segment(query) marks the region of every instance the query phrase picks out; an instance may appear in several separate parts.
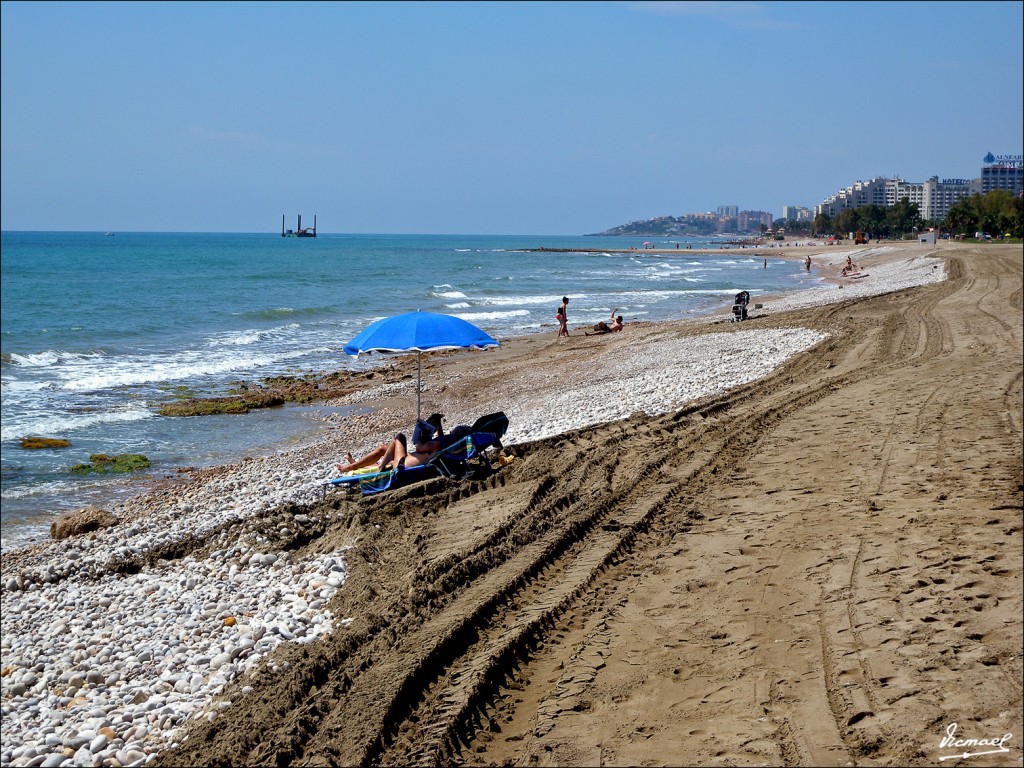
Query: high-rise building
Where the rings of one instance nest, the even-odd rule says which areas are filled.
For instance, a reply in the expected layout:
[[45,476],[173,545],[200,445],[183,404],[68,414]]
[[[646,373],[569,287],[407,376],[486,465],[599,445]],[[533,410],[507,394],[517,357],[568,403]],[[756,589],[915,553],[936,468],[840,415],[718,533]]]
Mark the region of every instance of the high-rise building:
[[941,182],[934,176],[922,185],[923,189],[922,201],[919,205],[922,218],[935,221],[940,221],[944,219],[949,209],[961,200],[970,195],[979,193],[979,185],[977,180],[955,179],[943,179]]
[[731,218],[735,218],[739,212],[738,206],[734,205],[723,205],[717,207],[717,214],[722,217]]
[[985,165],[981,168],[980,189],[982,194],[999,189],[1011,191],[1015,195],[1021,195],[1024,190],[1024,156],[1018,155],[1007,155],[995,156],[989,152],[984,159]]
[[757,232],[762,224],[770,228],[772,224],[772,217],[769,212],[759,211],[739,211],[737,214],[737,227],[740,232]]
[[843,210],[851,208],[858,208],[870,205],[876,205],[880,207],[888,207],[887,187],[899,181],[877,177],[868,181],[858,181],[854,184],[830,196],[815,208],[815,215],[824,214],[830,217],[835,217]]

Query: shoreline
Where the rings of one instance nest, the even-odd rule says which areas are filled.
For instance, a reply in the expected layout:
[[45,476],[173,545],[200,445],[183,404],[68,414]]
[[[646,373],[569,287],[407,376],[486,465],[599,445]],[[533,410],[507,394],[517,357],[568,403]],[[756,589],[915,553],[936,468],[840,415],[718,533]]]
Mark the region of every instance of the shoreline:
[[[152,486],[163,486],[170,477],[175,476],[181,479],[196,473],[197,469],[207,469],[216,464],[184,458],[160,472],[154,470],[151,476],[134,478],[129,476],[110,480],[111,488],[106,491],[100,491],[90,500],[83,499],[76,505],[67,504],[72,500],[51,499],[57,505],[47,507],[48,498],[43,497],[26,505],[26,511],[5,533],[3,550],[5,554],[47,538],[49,524],[56,518],[49,515],[50,508],[63,514],[87,504],[102,506],[119,505],[127,496],[144,493]],[[271,384],[266,391],[268,397],[279,395],[288,402],[284,408],[293,408],[294,390],[299,391],[299,403],[310,410],[327,401],[321,390],[337,391],[361,386],[362,382],[353,382],[351,387],[347,380],[356,378],[381,366],[393,369],[389,375],[394,375],[400,370],[408,371],[409,359],[398,356],[371,362],[369,371],[362,368],[342,369],[341,375],[329,373],[297,374],[291,382]],[[713,302],[719,306],[707,306],[691,311],[688,315],[672,318],[634,321],[646,327],[648,323],[677,322],[705,322],[732,304],[724,296]],[[294,431],[287,431],[282,442],[269,441],[256,450],[257,454],[275,454],[280,447],[303,444],[301,437],[296,441]],[[502,344],[510,343],[523,336],[542,335],[549,332],[549,328],[541,326],[512,337],[501,337]],[[249,454],[239,451],[216,459],[218,464],[236,463]],[[266,381],[249,382],[251,391],[262,392]],[[797,257],[777,252],[773,257],[789,261],[798,261]],[[755,302],[760,302],[765,293],[753,292]],[[18,509],[18,500],[11,500],[12,509]],[[832,251],[822,245],[820,250],[831,255]],[[749,254],[754,259],[758,254],[752,249]],[[712,252],[729,258],[724,252]],[[203,398],[203,402],[217,398]],[[136,452],[148,453],[143,448]],[[550,330],[556,327],[552,321]],[[809,249],[813,255],[816,249]]]
[[643,254],[666,255],[686,253],[698,253],[704,255],[714,255],[723,251],[750,250],[757,256],[763,251],[765,255],[780,256],[774,249],[793,248],[811,248],[825,252],[830,252],[835,249],[843,250],[854,249],[858,251],[889,245],[899,247],[904,247],[917,245],[916,241],[882,240],[874,240],[866,244],[858,245],[848,241],[820,242],[818,238],[808,237],[797,240],[761,242],[722,241],[715,247],[693,247],[689,245],[683,248],[639,248],[635,247],[623,248],[570,248],[542,246],[522,249],[527,252],[538,253],[588,253],[599,252],[621,254]]
[[[880,258],[884,262],[899,244],[858,246],[836,250],[833,246],[821,245],[798,254],[771,253],[771,246],[763,254],[752,249],[750,256],[768,256],[798,263],[809,253],[814,261],[813,269],[826,282],[822,286],[779,294],[753,292],[749,320],[760,319],[783,312],[887,291],[918,284],[918,278],[911,275],[901,276],[887,272],[874,281],[858,284],[839,278],[839,270],[848,254],[869,265]],[[301,407],[311,409],[366,405],[363,395],[373,400],[389,400],[375,393],[377,388],[365,380],[367,376],[381,375],[398,380],[385,385],[385,391],[401,391],[401,380],[407,381],[416,364],[415,355],[381,358],[379,364],[366,370],[342,371],[342,382],[337,371],[313,375],[299,374],[285,388],[294,387],[307,394],[313,394],[318,390],[349,390],[354,394],[350,397],[319,396],[313,401],[302,401]],[[100,504],[113,510],[126,504],[133,505],[133,498],[196,480],[201,482],[206,472],[240,464],[249,457],[243,457],[238,460],[180,469],[176,473],[146,479],[138,490],[113,492],[111,501]],[[720,307],[706,307],[689,316],[666,320],[641,320],[628,323],[628,327],[648,329],[713,325],[731,320],[731,300],[723,299]],[[398,413],[391,414],[386,405],[382,413],[365,415],[357,422],[368,429],[364,434],[379,435],[408,429]],[[541,329],[502,339],[502,346],[508,348],[552,333],[556,326],[553,322],[550,329]],[[18,541],[5,547],[4,556],[13,555],[21,549],[47,543],[47,535],[37,528],[44,539],[26,542]],[[349,436],[355,454],[371,449],[376,443],[363,441],[356,432]],[[422,356],[425,369],[435,360],[444,360],[454,353],[436,353]],[[934,254],[934,249],[907,242],[902,247],[925,255]],[[268,445],[259,455],[268,458],[280,453],[281,449]],[[583,325],[569,328],[576,335],[592,327]],[[333,427],[337,420],[327,417],[322,420]],[[299,450],[310,446],[308,442],[298,441]],[[424,378],[424,388],[430,387],[430,382]],[[284,407],[294,407],[290,401]]]
[[[86,751],[97,759],[135,765],[176,743],[182,727],[236,681],[281,663],[262,663],[284,641],[322,638],[353,616],[333,616],[324,609],[346,582],[345,547],[358,545],[359,532],[343,537],[318,559],[300,563],[278,546],[301,534],[337,525],[350,510],[323,508],[321,481],[330,475],[329,464],[347,449],[359,454],[379,436],[405,427],[414,381],[400,372],[349,396],[323,403],[324,407],[359,403],[376,409],[340,420],[324,415],[331,432],[315,443],[292,451],[199,471],[195,477],[134,497],[117,508],[118,526],[60,542],[42,542],[3,556],[4,660],[13,667],[3,678],[4,765],[29,765],[39,755]],[[858,246],[856,252],[873,281],[842,281],[837,266],[847,255],[824,246],[814,267],[829,271],[830,285],[796,294],[764,298],[747,323],[732,324],[728,313],[668,322],[628,324],[622,333],[587,338],[578,327],[568,340],[540,332],[510,339],[495,351],[431,355],[423,364],[424,409],[445,412],[449,427],[493,410],[506,410],[511,420],[507,443],[514,455],[529,445],[603,424],[671,412],[688,402],[757,382],[789,359],[828,339],[827,334],[800,329],[800,311],[932,283],[944,278],[943,250],[912,245]],[[215,646],[171,643],[160,627],[142,620],[156,611],[150,589],[155,586],[166,610],[187,615],[176,631],[192,635],[234,619],[238,630]],[[136,627],[138,638],[125,631],[119,643],[143,645],[153,636],[160,647],[97,664],[87,647],[109,627]],[[93,615],[93,605],[106,609],[85,626],[47,616]],[[52,659],[40,670],[14,663],[42,652]],[[59,655],[69,633],[87,646],[67,656]],[[553,369],[538,369],[522,362],[531,359],[560,360]],[[93,680],[81,667],[86,660],[105,672]],[[48,654],[24,639],[43,635]],[[258,602],[274,583],[277,602]],[[135,600],[123,597],[128,582]],[[104,716],[84,716],[99,709]]]
[[[187,477],[168,477],[151,482],[153,487],[111,504],[112,512],[122,508],[129,517],[138,517],[134,509],[151,496],[160,498],[220,476],[253,463],[273,462],[293,454],[304,457],[316,453],[342,455],[346,449],[357,455],[372,448],[378,442],[372,437],[406,429],[408,399],[415,401],[414,379],[415,355],[398,355],[382,363],[384,383],[367,382],[364,371],[352,376],[364,379],[349,395],[308,403],[304,407],[333,409],[345,406],[370,407],[370,411],[343,417],[341,425],[332,413],[321,418],[334,433],[289,451],[280,451],[195,470]],[[762,321],[802,309],[896,291],[942,279],[934,248],[901,260],[891,258],[899,249],[892,246],[859,246],[858,259],[870,268],[874,263],[877,280],[853,283],[838,276],[848,251],[834,252],[824,245],[813,266],[827,282],[824,286],[784,294],[760,296],[745,323],[735,329],[756,330]],[[647,340],[676,332],[694,335],[713,332],[722,324],[733,327],[730,302],[720,309],[705,311],[696,316],[665,321],[640,321],[629,323],[622,333],[595,337],[582,336],[591,326],[570,327],[572,344],[585,344],[577,352],[596,345],[634,347],[635,335],[630,329],[642,329]],[[462,369],[473,369],[480,360],[478,352],[454,351],[423,355],[423,410],[458,411],[457,399],[446,394],[448,387],[460,381]],[[504,339],[500,348],[484,352],[486,362],[513,356],[536,345],[547,346],[553,331],[547,329]],[[528,439],[540,439],[557,433],[529,428],[530,437],[517,437],[517,425],[513,421],[505,441],[509,446]],[[50,539],[15,548],[3,554],[7,563],[21,559],[24,551],[56,544]],[[290,502],[309,503],[308,494],[299,494],[294,500],[274,494],[276,503]],[[704,392],[692,396],[676,395],[666,398],[672,408]],[[599,421],[589,420],[566,427],[570,429],[588,427]],[[432,406],[427,394],[438,389],[442,395]],[[801,343],[792,353],[802,351],[817,342]],[[445,378],[440,384],[430,378],[438,373]],[[533,407],[542,411],[548,409],[536,402]],[[835,257],[822,262],[824,255]],[[319,478],[313,480],[319,491]],[[447,371],[452,366],[458,373]]]

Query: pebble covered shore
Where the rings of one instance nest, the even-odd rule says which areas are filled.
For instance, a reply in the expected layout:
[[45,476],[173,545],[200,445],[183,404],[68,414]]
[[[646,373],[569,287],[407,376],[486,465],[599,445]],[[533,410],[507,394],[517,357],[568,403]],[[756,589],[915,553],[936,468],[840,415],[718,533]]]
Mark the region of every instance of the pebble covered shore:
[[[346,578],[344,549],[299,562],[275,543],[318,521],[306,514],[343,451],[368,448],[353,442],[353,435],[380,435],[386,411],[353,417],[317,444],[208,471],[198,479],[141,495],[111,509],[120,525],[84,536],[38,544],[4,555],[0,577],[2,620],[0,687],[0,766],[142,766],[181,738],[181,728],[192,718],[213,718],[227,702],[214,698],[233,682],[258,671],[277,672],[267,655],[282,642],[312,642],[326,633],[343,631],[349,617],[332,615],[325,607]],[[630,416],[633,412],[664,413],[699,398],[761,378],[791,356],[810,348],[825,336],[803,328],[741,329],[737,331],[679,338],[638,336],[635,344],[608,350],[601,361],[615,377],[614,397],[600,375],[566,375],[565,369],[531,375],[531,385],[511,377],[493,399],[511,418],[506,443],[516,444]],[[870,277],[765,301],[765,314],[888,292],[945,279],[941,259],[926,257],[896,258],[870,267]],[[194,539],[205,539],[206,557],[152,557]],[[413,383],[401,383],[359,393],[363,403],[412,391]],[[288,504],[293,511],[275,519],[276,530],[249,523]],[[816,266],[845,262],[846,251],[815,256]],[[856,256],[887,254],[884,245]],[[722,314],[693,322],[721,322]]]

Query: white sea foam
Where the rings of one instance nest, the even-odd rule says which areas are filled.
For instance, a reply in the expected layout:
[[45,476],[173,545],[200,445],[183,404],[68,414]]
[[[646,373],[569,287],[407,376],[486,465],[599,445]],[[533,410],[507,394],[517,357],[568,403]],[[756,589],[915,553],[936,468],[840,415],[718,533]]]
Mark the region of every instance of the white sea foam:
[[10,357],[11,363],[19,366],[39,368],[82,361],[93,361],[105,357],[100,353],[69,353],[57,350],[47,350],[42,352],[25,355],[12,353]]
[[240,346],[255,344],[267,337],[264,331],[254,329],[235,334],[232,334],[221,337],[212,337],[207,339],[207,343],[211,346],[233,345]]
[[39,381],[25,381],[9,378],[0,383],[0,389],[10,394],[36,392],[43,390],[54,389],[58,388],[53,382]]
[[[26,498],[37,496],[45,497],[54,495],[62,492],[68,490],[68,481],[51,481],[30,486],[8,487],[4,487],[0,493],[0,498],[11,500]],[[70,482],[77,482],[82,478],[68,475],[75,478]],[[48,518],[48,522],[53,520]]]
[[284,339],[291,340],[295,334],[303,326],[298,323],[290,323],[285,325],[264,329],[249,329],[241,331],[226,332],[209,337],[206,341],[209,346],[246,346],[273,339]]
[[481,312],[457,313],[455,316],[470,322],[477,322],[487,320],[493,321],[529,315],[529,310],[512,310],[501,312]]
[[[547,295],[538,295],[536,296],[494,296],[476,297],[473,299],[477,304],[487,306],[522,306],[551,304],[553,302],[556,307],[561,302],[561,296]],[[579,299],[586,297],[575,293],[573,298]]]
[[25,437],[44,435],[67,435],[100,424],[105,424],[140,421],[145,419],[154,418],[154,413],[143,404],[130,404],[122,408],[84,413],[52,413],[34,416],[30,413],[16,421],[6,418],[0,426],[0,438],[3,442],[20,440]]
[[306,356],[311,350],[303,349],[260,354],[243,351],[225,354],[219,357],[211,357],[209,351],[192,351],[170,356],[153,355],[100,366],[91,366],[66,372],[62,388],[71,391],[95,391],[117,387],[148,384],[169,381],[180,381],[195,377],[236,372],[242,372],[276,364]]

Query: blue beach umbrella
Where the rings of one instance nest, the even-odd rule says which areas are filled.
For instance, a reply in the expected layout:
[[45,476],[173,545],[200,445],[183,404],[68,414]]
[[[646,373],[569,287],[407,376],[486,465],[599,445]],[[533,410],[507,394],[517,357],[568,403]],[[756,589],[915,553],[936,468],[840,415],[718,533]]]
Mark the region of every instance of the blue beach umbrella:
[[403,353],[416,351],[418,364],[417,393],[417,420],[420,416],[421,355],[425,351],[495,347],[499,345],[497,341],[476,326],[460,318],[443,314],[416,311],[381,319],[371,324],[353,338],[343,349],[346,354],[357,356],[361,353],[379,352]]

